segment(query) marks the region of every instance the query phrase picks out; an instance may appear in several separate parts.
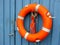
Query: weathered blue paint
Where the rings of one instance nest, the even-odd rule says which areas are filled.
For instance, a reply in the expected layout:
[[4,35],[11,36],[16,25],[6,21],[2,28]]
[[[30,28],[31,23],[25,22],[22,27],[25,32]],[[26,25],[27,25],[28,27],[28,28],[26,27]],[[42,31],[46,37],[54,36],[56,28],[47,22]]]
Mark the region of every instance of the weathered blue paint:
[[[35,44],[40,45],[60,45],[60,5],[59,7],[60,3],[60,0],[0,0],[0,45],[34,45],[34,43],[29,42],[22,38],[21,37],[16,28],[16,19],[20,10],[26,5],[28,4],[35,3],[42,4],[43,5],[50,11],[51,15],[56,17],[57,18],[53,19],[53,26],[51,30],[52,30],[49,35],[44,41],[37,43]],[[30,15],[32,14],[28,14],[28,17],[27,15],[24,21],[24,25],[26,30],[29,32],[29,27],[30,29],[29,25],[31,20],[30,19]],[[37,33],[39,30],[40,28],[41,30],[42,24],[42,20],[40,16],[38,15],[37,19],[36,20],[36,27]],[[13,34],[15,35],[11,36],[8,35],[12,33],[15,33]]]
[[3,40],[4,35],[2,34],[4,34],[3,29],[4,25],[3,27],[3,0],[0,0],[0,44],[3,45],[4,39]]

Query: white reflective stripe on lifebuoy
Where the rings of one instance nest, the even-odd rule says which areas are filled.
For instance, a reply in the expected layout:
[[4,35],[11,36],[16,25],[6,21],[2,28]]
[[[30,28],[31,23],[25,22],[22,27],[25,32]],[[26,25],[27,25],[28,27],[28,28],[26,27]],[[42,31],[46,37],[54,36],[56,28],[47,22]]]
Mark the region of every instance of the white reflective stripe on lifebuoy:
[[36,40],[36,42],[40,42],[40,40]]
[[40,5],[39,3],[38,5],[36,5],[35,11],[38,11],[38,9]]
[[27,31],[24,37],[26,40],[27,38],[27,37],[29,34]]
[[48,29],[44,27],[42,27],[42,31],[43,30],[46,32],[50,32],[50,29]]
[[48,15],[50,15],[49,11],[47,14]]
[[50,15],[49,18],[52,18]]
[[24,20],[24,17],[20,16],[18,16],[18,18]]
[[18,26],[17,29],[18,30],[19,30]]
[[28,5],[25,5],[25,7],[28,7]]
[[48,11],[47,15],[49,18],[53,18],[52,17]]

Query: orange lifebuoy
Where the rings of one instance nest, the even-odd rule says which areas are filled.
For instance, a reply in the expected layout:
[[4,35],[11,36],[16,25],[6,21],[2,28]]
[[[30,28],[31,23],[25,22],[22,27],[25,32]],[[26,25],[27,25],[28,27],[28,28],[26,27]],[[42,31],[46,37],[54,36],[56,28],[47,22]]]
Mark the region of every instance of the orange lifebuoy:
[[[22,8],[18,15],[18,17],[16,21],[18,31],[22,37],[31,42],[38,42],[44,40],[48,35],[52,27],[52,19],[50,14],[48,10],[43,6],[39,4],[28,4],[30,5],[26,5],[23,9]],[[33,12],[36,11],[41,15],[43,21],[43,25],[42,29],[38,32],[34,34],[32,34],[26,31],[26,29],[24,27],[24,19],[26,15],[30,12]]]

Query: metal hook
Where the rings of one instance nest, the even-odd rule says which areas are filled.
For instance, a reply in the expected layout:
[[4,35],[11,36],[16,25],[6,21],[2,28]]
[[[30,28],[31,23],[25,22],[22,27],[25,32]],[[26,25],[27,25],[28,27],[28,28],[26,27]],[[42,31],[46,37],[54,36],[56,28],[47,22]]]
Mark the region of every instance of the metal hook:
[[14,33],[11,33],[7,36],[14,36]]
[[37,16],[37,12],[31,12],[31,15],[35,17]]

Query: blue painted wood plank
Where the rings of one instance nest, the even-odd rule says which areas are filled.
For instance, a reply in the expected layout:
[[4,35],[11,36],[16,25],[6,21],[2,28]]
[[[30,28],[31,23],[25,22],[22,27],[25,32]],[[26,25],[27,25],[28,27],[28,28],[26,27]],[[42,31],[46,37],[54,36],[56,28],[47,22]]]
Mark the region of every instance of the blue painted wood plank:
[[[54,8],[55,0],[51,0],[50,2],[50,6],[49,9],[50,7],[50,12],[52,16],[52,17],[56,17],[54,15]],[[54,25],[52,24],[51,36],[51,43],[50,44],[52,45],[52,37],[53,29]],[[53,19],[53,20],[54,20],[55,19]],[[54,24],[54,21],[53,22]]]
[[[22,0],[16,0],[16,19],[17,17],[19,12],[22,8]],[[21,38],[20,34],[18,33],[17,29],[15,29],[16,31],[16,45],[22,45]],[[16,25],[15,24],[15,26],[16,26]]]
[[31,3],[37,3],[38,5],[39,1],[40,0],[31,0]]
[[43,0],[43,4],[49,11],[50,4],[50,0],[45,1],[47,0]]
[[9,11],[8,15],[9,13],[8,17],[9,15],[8,21],[9,19],[8,23],[9,22],[8,26],[9,26],[8,30],[9,28],[9,34],[8,33],[9,38],[9,45],[11,45],[11,36],[9,36],[10,33],[11,35],[11,0],[9,0],[9,5],[8,3],[9,6],[8,11]]
[[8,36],[10,32],[9,33],[10,28],[9,24],[10,26],[10,21],[9,17],[10,19],[9,14],[10,16],[9,11],[9,0],[4,0],[4,25],[5,35],[4,39],[5,37],[5,45],[10,45],[10,37]]
[[60,26],[59,28],[60,24],[60,19],[59,21],[60,15],[60,5],[59,7],[60,3],[60,2],[55,2],[54,7],[54,14],[56,17],[53,21],[53,26],[52,39],[52,45],[59,45],[59,41],[60,35],[59,37],[60,33]]
[[10,0],[10,14],[11,12],[10,17],[11,17],[10,20],[11,23],[10,24],[11,28],[10,26],[11,30],[10,33],[14,33],[14,37],[13,35],[10,40],[11,40],[11,45],[16,45],[15,41],[16,43],[16,39],[14,38],[15,36],[15,15],[16,17],[15,12],[15,0]]
[[3,0],[0,0],[0,45],[3,45],[5,40],[4,40],[3,36],[4,38],[4,34],[3,30],[4,32],[3,27]]
[[[54,10],[55,0],[51,0],[50,3],[50,12],[52,16],[53,17],[57,17],[54,15]],[[52,45],[53,42],[52,41],[53,29],[54,25],[53,23],[52,25],[51,36],[51,41],[50,45]],[[56,18],[52,19],[54,20]],[[54,23],[54,21],[52,22]]]
[[55,0],[56,2],[60,2],[60,0]]
[[42,4],[43,4],[43,0],[40,0],[39,3]]
[[[42,19],[39,13],[38,18],[38,24],[37,28],[38,26],[38,30],[39,32],[42,27]],[[42,44],[40,43],[42,42],[38,42],[38,45]]]
[[[38,30],[39,32],[42,27],[42,19],[39,13],[38,18],[38,23],[37,24]],[[39,0],[39,4],[43,4],[43,0]],[[38,42],[38,45],[41,45],[41,42]]]

